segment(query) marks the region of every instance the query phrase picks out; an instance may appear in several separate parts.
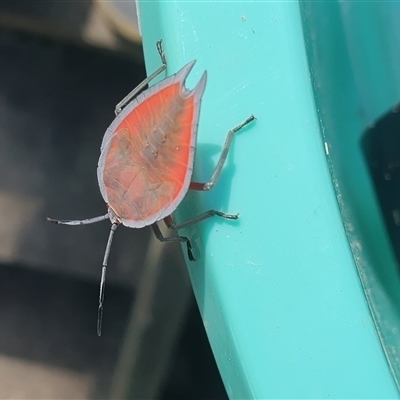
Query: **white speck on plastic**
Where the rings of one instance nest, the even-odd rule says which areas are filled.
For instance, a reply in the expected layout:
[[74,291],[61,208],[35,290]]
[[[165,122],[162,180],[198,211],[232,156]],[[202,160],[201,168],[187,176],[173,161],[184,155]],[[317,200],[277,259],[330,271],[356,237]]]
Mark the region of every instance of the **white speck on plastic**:
[[329,146],[327,142],[324,142],[324,146],[326,155],[329,155]]

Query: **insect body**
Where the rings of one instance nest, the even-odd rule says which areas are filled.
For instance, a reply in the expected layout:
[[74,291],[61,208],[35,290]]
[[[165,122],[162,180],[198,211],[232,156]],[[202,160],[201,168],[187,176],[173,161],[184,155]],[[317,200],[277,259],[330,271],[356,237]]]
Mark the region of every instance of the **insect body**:
[[237,219],[238,215],[226,214],[220,211],[210,210],[182,223],[174,224],[170,216],[182,200],[188,190],[208,190],[213,187],[222,169],[234,134],[256,117],[252,115],[241,124],[229,131],[218,162],[210,181],[205,183],[191,182],[201,98],[205,88],[207,75],[205,71],[193,90],[188,90],[185,86],[185,80],[194,65],[195,61],[190,62],[174,75],[167,78],[137,95],[153,78],[166,69],[165,57],[160,40],[157,47],[162,63],[160,67],[122,100],[116,107],[116,118],[107,130],[102,141],[97,173],[101,193],[107,205],[107,213],[101,216],[84,220],[58,220],[47,218],[50,222],[69,225],[85,225],[109,219],[112,224],[103,262],[99,299],[97,332],[100,337],[102,319],[106,269],[114,232],[120,224],[133,228],[151,226],[157,238],[161,241],[176,241],[185,242],[187,246],[188,258],[194,261],[190,240],[184,236],[164,237],[156,221],[164,220],[168,227],[177,230],[188,226],[215,215],[230,219]]
[[195,62],[190,62],[176,74],[155,85],[131,101],[116,118],[105,134],[101,148],[101,154],[98,166],[98,179],[102,196],[121,224],[133,228],[139,228],[150,225],[170,215],[181,201],[188,190],[191,178],[200,103],[206,82],[205,72],[192,92],[184,88],[184,82]]

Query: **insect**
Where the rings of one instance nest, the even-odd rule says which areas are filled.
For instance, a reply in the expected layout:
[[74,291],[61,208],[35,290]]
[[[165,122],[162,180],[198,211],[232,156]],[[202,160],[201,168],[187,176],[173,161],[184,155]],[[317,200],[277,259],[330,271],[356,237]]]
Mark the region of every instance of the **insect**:
[[226,158],[234,134],[256,118],[252,114],[245,121],[229,131],[218,162],[210,180],[206,182],[191,182],[195,150],[196,138],[201,99],[206,85],[207,73],[203,74],[193,90],[188,90],[185,86],[185,81],[196,61],[191,61],[178,72],[141,92],[150,81],[165,70],[167,65],[161,39],[156,45],[161,59],[161,66],[126,96],[115,108],[116,117],[104,135],[97,171],[99,186],[107,207],[107,213],[97,217],[81,220],[59,220],[47,218],[49,222],[68,225],[86,225],[109,219],[112,223],[103,261],[99,298],[97,325],[97,335],[101,336],[106,270],[114,233],[120,224],[134,229],[150,226],[158,240],[165,242],[177,241],[186,243],[188,258],[194,262],[192,247],[188,237],[179,235],[164,237],[157,223],[163,219],[167,227],[176,231],[213,216],[217,216],[229,219],[238,219],[238,214],[228,214],[215,210],[209,210],[184,222],[175,224],[171,216],[189,189],[204,191],[210,190],[218,179]]

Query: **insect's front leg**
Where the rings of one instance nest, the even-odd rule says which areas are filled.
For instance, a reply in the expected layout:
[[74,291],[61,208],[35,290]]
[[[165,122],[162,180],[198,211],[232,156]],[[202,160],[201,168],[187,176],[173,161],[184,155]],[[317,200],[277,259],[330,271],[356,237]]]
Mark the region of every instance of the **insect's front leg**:
[[118,115],[122,110],[144,87],[148,85],[149,82],[161,73],[166,69],[167,65],[165,54],[163,50],[162,44],[162,40],[158,40],[156,44],[158,53],[159,53],[161,60],[161,66],[149,76],[145,79],[135,88],[122,100],[116,105],[115,110],[115,114]]

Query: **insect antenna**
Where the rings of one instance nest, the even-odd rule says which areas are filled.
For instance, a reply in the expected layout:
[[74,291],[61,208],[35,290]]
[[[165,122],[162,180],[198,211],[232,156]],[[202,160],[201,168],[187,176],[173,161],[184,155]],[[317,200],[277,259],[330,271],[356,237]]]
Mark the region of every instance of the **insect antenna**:
[[100,286],[99,299],[98,311],[97,322],[97,332],[98,336],[101,336],[102,325],[103,309],[104,298],[105,290],[105,285],[106,271],[109,255],[114,234],[118,226],[118,223],[113,223],[111,227],[109,236],[105,252],[102,269]]

